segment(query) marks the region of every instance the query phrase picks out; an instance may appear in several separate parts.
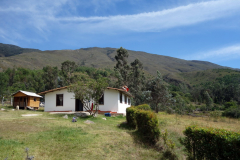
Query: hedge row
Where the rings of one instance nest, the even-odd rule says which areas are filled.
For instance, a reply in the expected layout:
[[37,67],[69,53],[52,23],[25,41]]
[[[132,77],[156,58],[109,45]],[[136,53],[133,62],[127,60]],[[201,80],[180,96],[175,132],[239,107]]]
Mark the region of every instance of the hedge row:
[[189,157],[189,159],[198,159],[196,160],[204,159],[209,160],[213,159],[226,160],[239,160],[240,158],[240,133],[238,133],[221,129],[209,128],[202,128],[195,126],[188,126],[184,132],[185,138],[181,139],[181,142],[185,147]]
[[138,131],[142,134],[145,141],[155,144],[159,139],[160,132],[159,127],[159,123],[156,114],[153,112],[152,111],[138,110],[136,113],[136,119]]
[[132,107],[128,107],[126,110],[126,118],[128,126],[129,126],[135,129],[137,125],[136,123],[135,114],[135,113],[137,110],[135,107],[131,106]]
[[156,143],[158,141],[160,133],[158,126],[159,126],[158,120],[156,114],[152,112],[150,106],[146,104],[142,105],[136,106],[134,106],[127,108],[126,113],[126,117],[128,125],[133,128],[137,128],[138,130],[142,135],[145,141],[152,143]]

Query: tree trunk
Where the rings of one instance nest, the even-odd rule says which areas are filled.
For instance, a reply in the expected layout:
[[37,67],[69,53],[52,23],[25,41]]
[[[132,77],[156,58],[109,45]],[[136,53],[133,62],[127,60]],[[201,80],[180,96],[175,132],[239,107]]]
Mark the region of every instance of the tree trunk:
[[155,110],[156,113],[158,113],[158,105],[156,105]]

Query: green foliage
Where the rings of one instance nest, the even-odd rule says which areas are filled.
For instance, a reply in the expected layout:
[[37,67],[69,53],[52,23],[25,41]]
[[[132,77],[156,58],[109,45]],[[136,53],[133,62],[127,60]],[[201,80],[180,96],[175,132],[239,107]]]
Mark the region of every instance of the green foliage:
[[159,109],[158,107],[159,103],[161,106],[164,106],[171,101],[172,95],[170,94],[169,93],[168,89],[165,84],[159,71],[157,71],[157,76],[149,81],[147,84],[147,87],[146,87],[150,94],[148,98],[145,99],[152,104],[154,107],[157,114]]
[[168,138],[168,132],[166,128],[165,131],[162,135],[161,133],[161,135],[164,141],[164,145],[166,146],[167,150],[169,150],[173,151],[174,147],[175,149],[175,144],[172,140]]
[[[102,77],[99,77],[101,78],[95,80],[90,78],[82,80],[77,81],[74,85],[73,83],[69,88],[69,92],[70,91],[74,92],[74,95],[75,99],[79,99],[83,103],[83,107],[87,110],[91,110],[89,105],[90,101],[93,101],[96,105],[96,112],[92,115],[95,115],[99,109],[99,99],[103,96],[104,92],[104,91],[108,85],[107,81],[106,83],[106,78]],[[92,114],[92,112],[89,113]]]
[[128,107],[126,110],[126,118],[128,126],[135,129],[137,125],[136,123],[135,114],[137,110],[134,106],[130,106],[132,107]]
[[145,82],[146,78],[144,73],[143,70],[143,66],[142,62],[141,62],[137,59],[135,59],[134,62],[131,63],[130,72],[128,76],[128,86],[131,90],[130,91],[131,93],[134,97],[134,101],[135,105],[138,105],[144,102],[145,102],[144,95],[143,91],[145,90]]
[[135,106],[134,108],[141,110],[150,110],[151,112],[151,109],[149,105],[147,104],[143,104],[141,105]]
[[45,66],[47,67],[43,67],[43,78],[45,85],[45,90],[50,90],[58,87],[58,73],[59,71],[57,67]]
[[155,113],[150,111],[141,110],[137,110],[135,113],[136,117],[137,126],[139,133],[141,133],[144,138],[144,140],[152,144],[152,143],[155,144],[159,139],[160,132],[159,128],[159,124],[158,119]]
[[240,107],[232,107],[230,108],[229,108],[222,113],[223,116],[234,118],[240,118]]
[[207,110],[211,110],[213,106],[213,102],[211,97],[210,96],[206,90],[204,93],[204,95],[205,97]]
[[65,85],[68,85],[72,83],[73,83],[74,79],[73,78],[73,74],[77,66],[76,66],[75,62],[67,60],[68,61],[63,62],[61,65],[61,74],[63,75],[65,82],[64,86]]
[[223,71],[228,75],[225,75],[221,77],[216,76],[215,79],[213,79],[209,81],[203,83],[203,82],[197,86],[194,87],[191,92],[195,101],[202,102],[202,98],[206,100],[206,103],[210,102],[211,103],[206,96],[207,96],[205,92],[207,90],[209,95],[214,103],[223,104],[232,100],[236,101],[239,103],[240,103],[239,99],[240,93],[240,87],[239,83],[240,79],[240,72],[239,72],[232,70],[224,70],[220,72],[224,72]]
[[121,47],[118,49],[117,50],[117,56],[116,54],[115,59],[117,62],[116,66],[113,68],[115,68],[116,76],[118,80],[117,85],[118,83],[118,87],[125,85],[128,85],[128,80],[129,68],[130,68],[128,64],[127,63],[127,59],[129,55],[127,50]]
[[188,126],[184,132],[183,132],[186,137],[180,140],[181,143],[185,146],[189,159],[200,159],[198,160],[204,159],[208,160],[217,159],[230,159],[234,160],[236,159],[240,159],[240,133],[233,132],[221,129],[209,128],[202,128],[195,126]]
[[235,101],[231,101],[229,102],[225,102],[224,105],[225,110],[226,109],[233,108],[237,108],[237,103]]
[[222,116],[222,112],[221,111],[215,110],[216,111],[212,111],[211,110],[210,115],[214,120],[214,121],[218,121],[218,119]]

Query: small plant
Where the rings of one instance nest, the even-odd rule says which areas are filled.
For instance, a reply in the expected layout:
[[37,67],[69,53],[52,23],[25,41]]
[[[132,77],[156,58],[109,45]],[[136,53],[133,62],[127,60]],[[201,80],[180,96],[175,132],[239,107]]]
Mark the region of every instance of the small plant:
[[213,118],[216,123],[221,116],[223,114],[219,111],[215,110],[215,111],[210,112],[210,117],[212,117]]
[[173,151],[174,147],[175,149],[175,144],[172,140],[168,138],[168,133],[167,128],[163,134],[162,135],[162,139],[163,137],[164,144],[167,150],[169,150]]

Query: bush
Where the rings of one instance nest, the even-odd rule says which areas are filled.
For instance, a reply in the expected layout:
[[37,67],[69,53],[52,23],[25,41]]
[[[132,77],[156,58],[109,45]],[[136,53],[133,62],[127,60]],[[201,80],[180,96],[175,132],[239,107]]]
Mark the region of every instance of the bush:
[[151,110],[150,106],[147,104],[143,104],[141,105],[135,106],[136,109],[145,110]]
[[233,101],[229,101],[231,102],[225,102],[224,105],[225,109],[233,108],[237,108],[237,103]]
[[240,159],[240,133],[236,133],[234,132],[221,129],[207,128],[200,128],[196,126],[188,126],[184,132],[183,132],[186,137],[182,139],[180,139],[180,142],[184,145],[189,157],[189,159],[204,159],[208,160],[213,159],[232,159],[230,160]]
[[132,106],[126,109],[126,116],[127,122],[129,126],[129,127],[134,128],[136,128],[137,123],[136,125],[135,112],[138,110],[151,110],[150,106],[147,104],[141,104],[143,105],[133,106]]
[[222,115],[228,117],[235,118],[239,118],[240,116],[240,108],[239,108],[232,107],[228,109],[223,112]]
[[136,118],[137,126],[139,133],[143,136],[144,140],[150,143],[151,143],[155,144],[159,139],[160,132],[159,127],[159,123],[156,114],[154,112],[142,110],[138,110],[134,113],[136,114]]
[[138,110],[134,107],[132,106],[126,109],[126,118],[128,126],[135,129],[137,124],[136,125],[135,112]]

